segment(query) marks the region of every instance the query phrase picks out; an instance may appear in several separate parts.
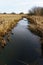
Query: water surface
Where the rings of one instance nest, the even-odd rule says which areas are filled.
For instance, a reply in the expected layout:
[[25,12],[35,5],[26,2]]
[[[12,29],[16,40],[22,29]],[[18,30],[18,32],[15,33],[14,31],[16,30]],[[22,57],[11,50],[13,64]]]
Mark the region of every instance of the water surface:
[[0,65],[6,65],[4,64],[11,65],[22,65],[31,64],[35,62],[37,60],[38,60],[41,54],[41,50],[40,39],[39,41],[40,38],[32,33],[28,28],[29,24],[30,24],[27,19],[24,18],[23,20],[20,20],[16,26],[16,28],[15,26],[13,30],[12,28],[12,31],[13,35],[11,34],[10,33],[11,41],[7,42],[7,44],[4,49],[1,49],[0,52]]

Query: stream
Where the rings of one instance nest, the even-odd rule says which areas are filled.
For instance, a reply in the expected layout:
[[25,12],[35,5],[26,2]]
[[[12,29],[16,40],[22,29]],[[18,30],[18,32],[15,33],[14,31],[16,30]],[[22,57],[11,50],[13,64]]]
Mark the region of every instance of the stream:
[[7,45],[2,49],[0,51],[0,65],[32,65],[33,64],[40,58],[41,54],[41,49],[40,38],[36,35],[31,32],[28,27],[30,23],[29,22],[27,19],[23,18],[23,19],[18,22],[18,23],[12,30],[13,35],[11,34],[10,33],[11,41],[8,42],[7,40]]

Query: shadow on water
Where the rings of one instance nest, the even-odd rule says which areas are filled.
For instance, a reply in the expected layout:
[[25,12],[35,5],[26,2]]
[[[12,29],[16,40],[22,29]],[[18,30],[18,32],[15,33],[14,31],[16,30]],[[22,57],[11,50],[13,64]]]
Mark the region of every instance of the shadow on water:
[[43,38],[40,38],[41,50],[41,56],[43,59]]
[[41,55],[43,58],[43,44],[41,44]]
[[[17,26],[12,29],[12,34],[10,34],[11,41],[7,41],[7,44],[3,50],[2,48],[2,52],[0,54],[0,65],[6,65],[4,64],[11,65],[31,65],[37,60],[38,60],[41,54],[41,48],[43,51],[43,45],[40,45],[40,38],[32,33],[31,33],[29,29],[28,31],[28,27],[29,23],[28,20],[24,18],[24,19],[19,21],[17,25]],[[43,56],[43,52],[42,50],[42,54]]]

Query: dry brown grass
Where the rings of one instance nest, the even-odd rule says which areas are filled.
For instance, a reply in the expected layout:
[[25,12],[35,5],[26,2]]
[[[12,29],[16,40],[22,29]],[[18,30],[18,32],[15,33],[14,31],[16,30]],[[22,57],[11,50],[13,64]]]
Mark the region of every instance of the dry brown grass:
[[3,47],[4,47],[4,44],[6,44],[5,38],[4,40],[3,37],[4,36],[9,33],[9,31],[13,30],[12,29],[17,23],[21,18],[22,20],[22,16],[24,16],[24,14],[19,15],[21,14],[0,14],[0,42]]
[[0,36],[2,36],[6,34],[10,29],[11,31],[11,27],[12,29],[16,24],[22,17],[22,15],[18,15],[10,14],[0,14]]
[[30,17],[30,23],[29,28],[32,32],[40,37],[41,44],[43,44],[43,16],[31,16],[29,17],[28,15],[28,20]]
[[[8,32],[12,30],[12,29],[17,23],[20,19],[23,19],[21,18],[26,16],[27,19],[30,20],[30,24],[29,29],[31,30],[40,36],[43,37],[43,16],[28,16],[24,14],[19,15],[21,14],[0,14],[0,36],[2,39],[0,39],[1,40],[3,40],[3,38],[2,37],[7,34],[10,33]],[[4,39],[4,44],[5,44],[5,40]]]
[[31,19],[29,29],[30,29],[37,34],[42,37],[43,37],[43,16],[29,16],[31,17],[27,17]]

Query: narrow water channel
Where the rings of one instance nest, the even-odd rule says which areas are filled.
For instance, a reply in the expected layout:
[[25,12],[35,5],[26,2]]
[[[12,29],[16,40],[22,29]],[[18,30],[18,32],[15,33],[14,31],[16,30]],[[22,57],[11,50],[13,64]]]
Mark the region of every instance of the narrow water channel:
[[0,65],[23,65],[30,64],[30,65],[36,61],[37,60],[38,60],[41,54],[41,50],[40,39],[39,41],[40,38],[32,33],[28,28],[29,24],[30,24],[27,19],[24,18],[23,20],[20,20],[16,26],[16,28],[15,26],[12,30],[13,35],[10,34],[11,40],[12,41],[7,42],[7,44],[4,49],[0,50]]

